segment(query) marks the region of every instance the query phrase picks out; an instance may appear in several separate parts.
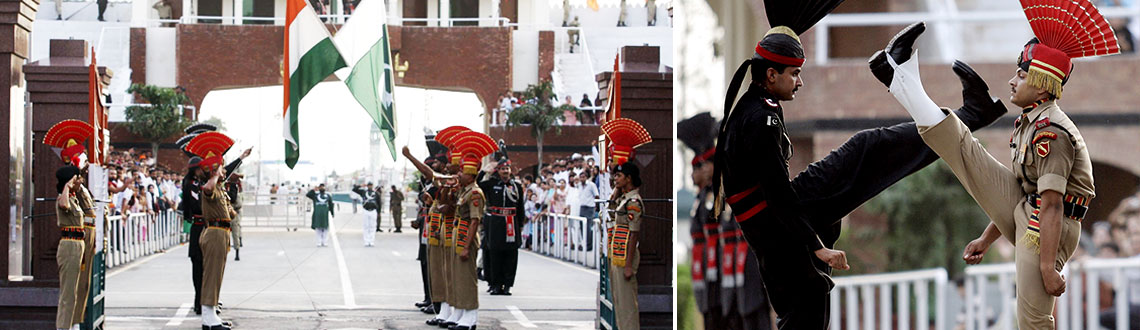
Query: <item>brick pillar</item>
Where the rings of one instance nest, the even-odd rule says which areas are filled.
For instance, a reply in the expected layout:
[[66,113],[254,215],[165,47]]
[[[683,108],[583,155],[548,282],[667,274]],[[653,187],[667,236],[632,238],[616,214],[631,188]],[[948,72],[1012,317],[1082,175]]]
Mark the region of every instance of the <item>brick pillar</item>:
[[[30,33],[39,2],[28,0],[0,0],[0,63],[7,63],[7,69],[0,71],[0,80],[4,85],[0,92],[0,153],[20,160],[33,156],[25,147],[29,138],[27,128],[31,115],[25,106],[23,63],[29,55]],[[56,284],[50,281],[10,281],[7,276],[0,276],[0,328],[11,329],[54,328],[55,302],[58,292],[49,289]],[[13,199],[10,193],[0,194],[0,206],[7,208],[14,206],[14,212],[0,212],[0,238],[0,251],[8,251],[12,226],[18,224],[24,229],[30,222],[20,219],[31,212],[24,207],[30,203],[24,200],[32,186],[26,182],[28,167],[23,169],[23,176],[12,177],[13,166],[25,167],[21,164],[1,161],[0,171],[6,178],[0,180],[0,185],[12,192],[22,192]],[[23,248],[15,247],[24,251],[24,259],[10,261],[25,264],[31,258],[38,258],[28,243],[29,236],[20,235],[24,240]],[[5,252],[0,258],[0,272],[8,275],[10,259]],[[13,137],[20,139],[22,135],[25,145],[12,149]],[[41,275],[34,269],[24,268],[23,275]],[[38,266],[39,259],[31,264]]]

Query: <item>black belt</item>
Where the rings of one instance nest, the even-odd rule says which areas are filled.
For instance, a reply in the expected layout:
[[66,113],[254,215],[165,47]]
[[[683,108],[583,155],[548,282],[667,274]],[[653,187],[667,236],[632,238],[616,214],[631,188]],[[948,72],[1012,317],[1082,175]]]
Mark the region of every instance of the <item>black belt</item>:
[[85,236],[84,231],[81,227],[76,227],[79,229],[73,228],[61,228],[61,238],[66,239],[83,240]]
[[[1063,212],[1064,216],[1079,222],[1086,216],[1090,199],[1082,197],[1078,197],[1071,195],[1065,195],[1063,203]],[[1037,207],[1041,206],[1036,202],[1041,196],[1038,194],[1027,194],[1027,200],[1031,206]]]
[[216,220],[212,221],[209,221],[209,227],[216,227],[228,229],[232,227],[231,226],[230,220]]
[[206,222],[201,215],[194,215],[192,216],[191,217],[193,226],[194,225],[204,225],[208,224]]

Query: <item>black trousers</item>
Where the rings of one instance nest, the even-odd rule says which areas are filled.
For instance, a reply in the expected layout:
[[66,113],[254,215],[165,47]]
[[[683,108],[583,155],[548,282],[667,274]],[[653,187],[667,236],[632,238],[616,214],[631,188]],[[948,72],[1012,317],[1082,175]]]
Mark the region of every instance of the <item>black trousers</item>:
[[199,239],[205,227],[204,225],[198,225],[196,224],[191,226],[189,241],[189,255],[192,265],[192,279],[195,292],[194,303],[194,308],[197,309],[201,307],[201,294],[203,267],[202,254],[199,243]]
[[431,302],[430,295],[430,283],[428,267],[428,261],[426,255],[426,245],[422,244],[419,244],[419,255],[420,257],[416,259],[419,260],[422,281],[423,283],[424,301]]
[[488,283],[491,287],[500,286],[512,287],[514,284],[518,261],[518,249],[508,247],[495,249],[491,248],[484,248],[484,276]]
[[[840,220],[850,212],[898,181],[934,162],[938,157],[921,139],[913,122],[860,131],[823,159],[812,164],[792,180],[791,184],[800,199],[801,212],[807,214],[810,224],[827,247],[832,248],[840,233]],[[814,256],[802,242],[790,241],[785,229],[773,220],[761,217],[741,224],[750,245],[756,253],[769,300],[778,316],[777,324],[780,329],[827,329],[830,317],[831,268]]]

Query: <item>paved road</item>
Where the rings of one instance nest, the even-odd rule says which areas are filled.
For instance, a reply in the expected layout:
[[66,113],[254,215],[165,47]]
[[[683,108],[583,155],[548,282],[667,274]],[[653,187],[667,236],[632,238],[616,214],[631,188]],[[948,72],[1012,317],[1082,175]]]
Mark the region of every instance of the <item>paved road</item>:
[[[417,236],[411,229],[401,233],[377,233],[376,247],[363,247],[361,214],[339,213],[334,219],[335,237],[329,247],[315,247],[315,234],[307,228],[294,231],[266,228],[246,228],[241,261],[233,261],[232,251],[226,268],[221,297],[225,306],[222,318],[234,321],[236,329],[437,329],[422,323],[429,317],[411,305],[423,298],[416,248]],[[480,329],[593,329],[598,273],[592,270],[520,250],[518,274],[512,296],[491,296],[485,293],[486,283],[480,281],[480,311],[478,324]],[[191,311],[193,296],[187,247],[184,245],[109,271],[106,312],[108,329],[199,329],[201,320]]]

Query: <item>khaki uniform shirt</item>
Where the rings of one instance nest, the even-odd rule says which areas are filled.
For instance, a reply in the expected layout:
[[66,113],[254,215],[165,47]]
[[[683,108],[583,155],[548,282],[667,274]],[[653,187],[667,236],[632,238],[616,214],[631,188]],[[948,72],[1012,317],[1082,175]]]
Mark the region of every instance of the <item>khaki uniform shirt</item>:
[[56,207],[57,219],[57,224],[59,228],[83,226],[82,220],[83,214],[77,195],[71,195],[69,199],[67,208],[62,208],[57,205]]
[[203,217],[206,221],[231,220],[231,215],[233,210],[230,203],[228,194],[218,184],[212,192],[206,193],[203,189],[202,207],[202,213]]
[[634,189],[619,196],[610,202],[609,206],[611,214],[610,221],[615,221],[617,225],[627,225],[632,233],[640,231],[642,208],[642,203],[638,188]]
[[486,198],[477,184],[473,182],[461,188],[458,194],[456,214],[458,218],[458,224],[455,228],[456,234],[453,236],[456,238],[457,252],[461,252],[461,248],[471,247],[478,248],[478,240],[473,237],[468,237],[468,232],[472,231],[477,232],[477,230],[470,230],[470,226],[472,226],[476,220],[482,220],[485,211],[486,203]]
[[[1085,142],[1078,129],[1054,101],[1047,101],[1033,108],[1027,108],[1018,119],[1011,140],[1013,170],[1025,194],[1040,194],[1047,190],[1053,190],[1061,194],[1084,199],[1082,204],[1086,205],[1095,196],[1091,160]],[[1066,196],[1065,201],[1070,202]]]

